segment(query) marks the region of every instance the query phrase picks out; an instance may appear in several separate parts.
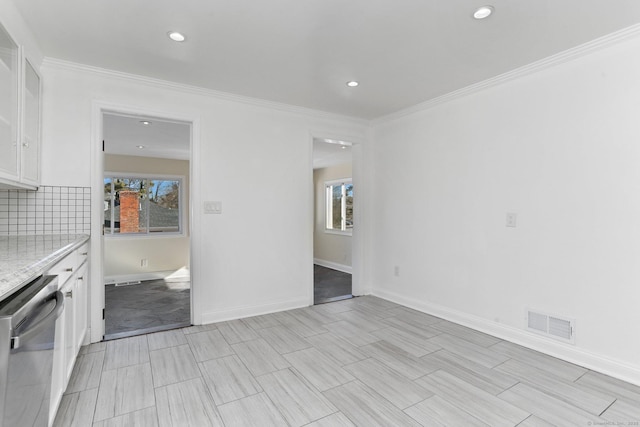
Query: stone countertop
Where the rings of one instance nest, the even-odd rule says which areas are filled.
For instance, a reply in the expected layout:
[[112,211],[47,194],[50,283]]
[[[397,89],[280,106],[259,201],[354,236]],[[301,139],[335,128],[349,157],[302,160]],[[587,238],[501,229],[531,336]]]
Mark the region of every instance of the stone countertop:
[[0,302],[4,299],[49,269],[84,243],[89,240],[89,236],[85,234],[69,234],[67,235],[41,235],[19,236],[0,236]]

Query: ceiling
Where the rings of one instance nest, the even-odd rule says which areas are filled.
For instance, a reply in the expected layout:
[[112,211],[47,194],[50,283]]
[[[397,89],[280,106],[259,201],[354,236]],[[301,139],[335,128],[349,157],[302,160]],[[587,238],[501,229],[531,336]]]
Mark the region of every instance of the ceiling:
[[[103,136],[105,143],[105,153],[135,156],[165,158],[185,160],[190,160],[191,128],[189,124],[156,119],[148,117],[141,117],[111,114],[103,114]],[[150,124],[142,124],[146,121]]]
[[[267,1],[245,0],[12,0],[34,33],[45,56],[193,85],[220,91],[368,119],[372,119],[400,110],[503,73],[640,22],[640,0],[271,0]],[[470,15],[486,1],[495,7],[495,13],[483,21],[475,20]],[[183,32],[188,39],[182,43],[172,42],[166,35],[171,29]],[[360,87],[348,88],[345,83],[351,80],[360,81]]]
[[313,141],[313,169],[324,168],[341,164],[352,163],[352,144],[348,142],[328,139],[314,138]]

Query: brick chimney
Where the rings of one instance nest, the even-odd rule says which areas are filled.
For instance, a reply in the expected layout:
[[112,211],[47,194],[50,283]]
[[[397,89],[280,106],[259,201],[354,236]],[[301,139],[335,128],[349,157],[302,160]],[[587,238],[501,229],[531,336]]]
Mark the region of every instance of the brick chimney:
[[119,191],[120,207],[120,233],[139,233],[139,193],[136,191]]

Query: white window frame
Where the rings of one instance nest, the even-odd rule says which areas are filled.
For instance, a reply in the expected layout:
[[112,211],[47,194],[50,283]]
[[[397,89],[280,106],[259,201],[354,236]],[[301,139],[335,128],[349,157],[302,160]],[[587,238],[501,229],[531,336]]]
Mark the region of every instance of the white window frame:
[[[103,177],[103,183],[106,178],[116,179],[117,178],[127,178],[157,180],[166,180],[179,181],[180,187],[178,205],[179,203],[179,211],[178,215],[179,231],[173,232],[166,231],[160,232],[150,232],[150,228],[148,224],[148,217],[147,220],[147,232],[143,233],[116,233],[104,231],[104,238],[164,238],[185,236],[184,210],[185,210],[183,195],[184,189],[185,176],[181,175],[173,175],[146,173],[112,172],[105,171]],[[102,226],[104,230],[104,211],[103,211]],[[111,224],[114,223],[113,215],[111,219]],[[112,208],[112,215],[114,211]]]
[[[346,228],[346,185],[350,184],[353,185],[352,178],[341,179],[328,181],[324,182],[325,190],[324,204],[325,222],[324,232],[328,234],[332,234],[352,236],[352,228]],[[341,229],[337,229],[333,228],[333,195],[331,189],[338,184],[342,185],[341,206]]]

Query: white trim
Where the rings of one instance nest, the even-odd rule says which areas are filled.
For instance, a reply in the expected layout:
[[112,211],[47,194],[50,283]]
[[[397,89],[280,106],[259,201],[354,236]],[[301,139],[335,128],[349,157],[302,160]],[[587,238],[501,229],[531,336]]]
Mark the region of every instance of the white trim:
[[309,305],[307,296],[298,298],[263,304],[247,306],[241,306],[202,313],[202,324],[207,324],[243,318],[267,314],[310,306]]
[[352,267],[350,266],[337,263],[320,259],[316,258],[314,258],[314,264],[315,264],[328,268],[340,271],[345,273],[352,274]]
[[578,365],[633,384],[640,386],[640,366],[630,364],[620,361],[567,344],[520,329],[499,323],[433,303],[418,301],[393,292],[379,290],[374,289],[372,294],[379,297],[405,306],[491,335]]
[[[105,285],[128,282],[139,281],[155,280],[159,280],[164,279],[176,273],[176,269],[173,270],[150,272],[127,274],[121,275],[105,276],[104,281]],[[189,276],[185,276],[185,280],[189,280]]]
[[221,91],[144,76],[87,65],[50,57],[44,57],[42,65],[55,69],[87,73],[134,82],[157,88],[173,90],[188,94],[194,94],[234,102],[308,116],[347,121],[366,126],[371,122],[364,119],[303,107],[270,101],[262,99],[239,95]]
[[636,36],[640,35],[640,23],[634,25],[569,49],[556,54],[482,81],[445,94],[415,105],[375,119],[370,122],[374,126],[432,108],[441,104],[485,90],[558,65],[574,60]]

